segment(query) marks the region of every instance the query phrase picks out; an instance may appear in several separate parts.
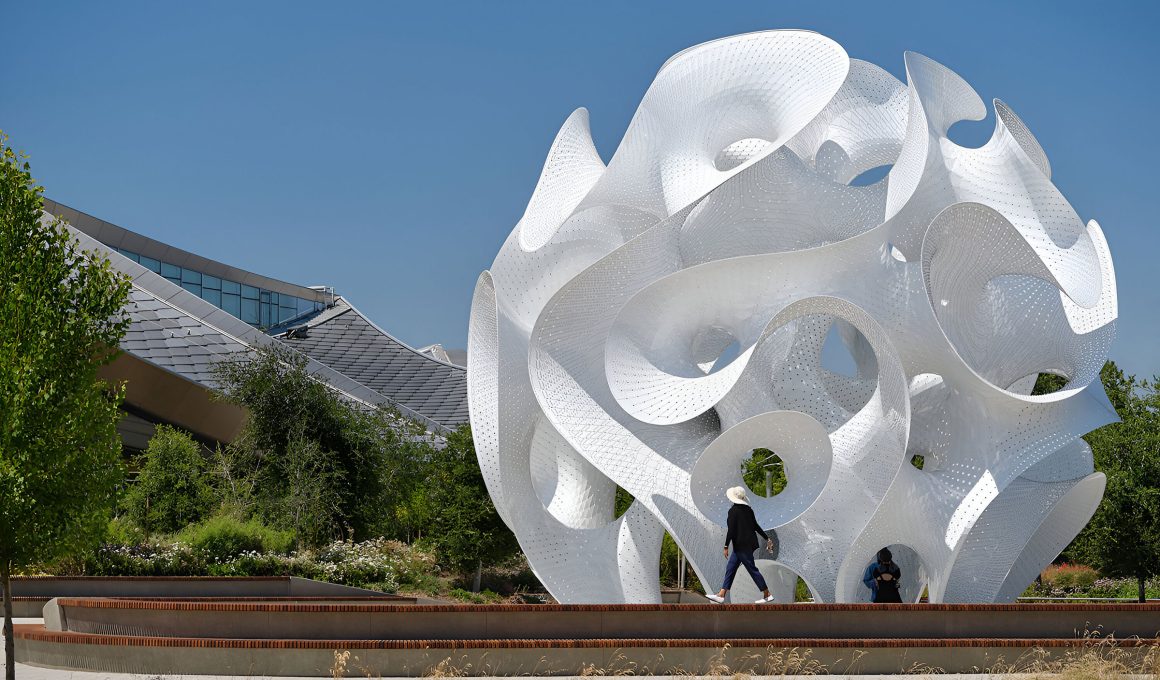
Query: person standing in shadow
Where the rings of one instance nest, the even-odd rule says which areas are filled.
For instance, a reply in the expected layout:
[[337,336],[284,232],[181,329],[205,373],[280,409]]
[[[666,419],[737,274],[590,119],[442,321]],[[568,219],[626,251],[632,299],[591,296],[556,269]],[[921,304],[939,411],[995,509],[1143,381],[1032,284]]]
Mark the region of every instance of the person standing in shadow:
[[892,560],[892,553],[887,547],[878,551],[877,562],[872,571],[873,579],[877,586],[873,601],[877,603],[902,603],[898,585],[901,574],[899,567]]
[[877,582],[874,576],[874,570],[877,565],[877,558],[869,562],[864,570],[862,578],[863,583],[870,591],[871,597],[870,602],[874,602],[877,595]]
[[[763,592],[763,598],[755,601],[759,604],[772,602],[773,598],[764,578],[754,563],[754,553],[758,547],[756,535],[760,534],[766,541],[766,548],[772,551],[773,545],[770,537],[757,523],[754,512],[749,505],[745,488],[738,486],[726,490],[726,496],[733,504],[728,513],[727,524],[728,529],[723,553],[728,560],[722,587],[717,594],[706,593],[707,598],[716,603],[723,603],[728,592],[731,588],[739,566],[744,565],[746,569],[759,589]],[[734,548],[730,555],[730,542]]]

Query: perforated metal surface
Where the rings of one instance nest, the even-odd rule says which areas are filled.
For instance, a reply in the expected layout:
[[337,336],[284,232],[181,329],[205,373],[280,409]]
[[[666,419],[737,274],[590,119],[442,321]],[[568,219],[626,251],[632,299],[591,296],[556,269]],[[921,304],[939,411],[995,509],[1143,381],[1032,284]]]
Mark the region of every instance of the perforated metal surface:
[[[905,54],[908,86],[814,32],[770,31],[722,39],[683,51],[662,67],[606,168],[590,140],[586,110],[571,114],[554,143],[527,211],[476,286],[469,338],[468,394],[478,454],[491,495],[544,583],[561,602],[660,602],[657,569],[662,532],[671,533],[705,585],[715,588],[722,578],[727,487],[741,483],[740,463],[754,447],[772,448],[785,462],[789,486],[773,499],[753,498],[758,521],[781,536],[779,559],[758,561],[782,601],[792,598],[796,573],[819,601],[866,601],[861,572],[881,547],[891,546],[902,571],[902,595],[913,602],[926,586],[932,602],[1009,601],[1087,523],[1104,490],[1080,435],[1116,419],[1097,378],[1115,330],[1116,292],[1111,259],[1099,225],[1083,222],[1051,182],[1047,157],[1022,121],[998,100],[994,137],[979,149],[960,147],[945,136],[954,121],[985,117],[985,105],[961,77],[919,54]],[[835,327],[857,368],[850,376],[823,367],[822,345]],[[1067,376],[1066,388],[1047,396],[1027,396],[1041,371]],[[850,179],[882,165],[893,165],[886,178],[867,186],[849,186]],[[636,498],[624,517],[612,519],[617,485]],[[744,576],[736,581],[738,602],[748,598]],[[922,471],[908,464],[915,454],[925,457]]]

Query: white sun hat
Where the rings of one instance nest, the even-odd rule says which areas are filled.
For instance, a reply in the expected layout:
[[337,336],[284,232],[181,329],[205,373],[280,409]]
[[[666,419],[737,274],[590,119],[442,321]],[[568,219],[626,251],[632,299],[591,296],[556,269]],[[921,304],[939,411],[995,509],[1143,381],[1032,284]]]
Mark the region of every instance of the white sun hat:
[[728,489],[726,492],[727,499],[734,503],[748,505],[747,492],[745,488],[741,486],[736,486]]

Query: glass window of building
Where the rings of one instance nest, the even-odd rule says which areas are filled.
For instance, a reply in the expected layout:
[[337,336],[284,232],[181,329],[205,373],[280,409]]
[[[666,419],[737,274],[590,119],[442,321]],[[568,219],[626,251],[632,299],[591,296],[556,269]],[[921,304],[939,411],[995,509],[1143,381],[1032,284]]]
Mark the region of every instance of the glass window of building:
[[201,273],[190,269],[182,269],[181,280],[181,286],[190,292],[200,297],[202,293],[201,285],[202,277]]
[[241,312],[240,317],[242,321],[255,325],[259,323],[259,316],[258,303],[256,299],[250,299],[242,297],[241,300]]
[[162,263],[160,273],[167,279],[176,284],[181,285],[181,268],[167,263]]
[[217,307],[251,325],[267,328],[290,321],[295,318],[324,308],[324,304],[313,300],[267,290],[214,276],[192,269],[184,268],[120,248],[114,249],[121,254]]
[[144,267],[156,273],[161,273],[161,262],[157,259],[141,256],[139,259],[139,263]]
[[236,294],[222,292],[222,299],[221,308],[228,313],[237,318],[241,318],[241,300],[240,295]]

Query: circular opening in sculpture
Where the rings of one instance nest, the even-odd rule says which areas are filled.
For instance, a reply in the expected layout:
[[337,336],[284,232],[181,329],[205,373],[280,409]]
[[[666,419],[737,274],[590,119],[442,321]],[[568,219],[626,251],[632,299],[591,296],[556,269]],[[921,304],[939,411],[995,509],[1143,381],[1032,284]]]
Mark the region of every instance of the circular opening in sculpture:
[[995,134],[995,124],[994,113],[988,110],[985,118],[977,120],[960,119],[951,124],[945,135],[947,139],[960,147],[967,149],[978,149],[984,146]]
[[[821,352],[821,363],[822,367],[834,374],[850,377],[856,377],[858,373],[858,368],[855,360],[841,334],[842,330],[837,323],[831,325],[824,340]],[[857,338],[861,340],[861,334],[851,327]]]
[[925,465],[925,456],[921,454],[916,454],[911,456],[910,460],[910,464],[915,468],[919,470],[923,470]]
[[771,141],[755,137],[742,139],[734,142],[719,151],[714,160],[715,169],[723,172],[732,170],[763,153],[770,146]]
[[1009,392],[1022,395],[1035,396],[1049,395],[1060,391],[1066,388],[1072,379],[1065,372],[1052,369],[1028,374],[1007,385],[1005,389]]
[[[805,511],[820,495],[828,479],[834,452],[824,426],[814,418],[798,411],[772,411],[748,418],[725,430],[706,448],[692,470],[690,491],[694,501],[703,514],[724,526],[725,519],[732,504],[726,494],[727,489],[737,486],[749,487],[749,502],[762,528],[775,528],[791,521]],[[769,473],[770,497],[766,497],[766,473]]]
[[733,339],[721,352],[715,360],[708,365],[698,364],[706,374],[711,374],[728,365],[740,355],[741,351],[739,340]]
[[886,178],[894,164],[887,164],[885,165],[877,166],[869,169],[857,175],[848,182],[849,186],[859,187],[872,185]]
[[764,498],[770,498],[779,494],[786,488],[788,481],[784,463],[781,458],[769,449],[763,448],[752,449],[749,456],[743,460],[740,467],[743,480],[751,493]]
[[[900,598],[903,603],[917,603],[926,591],[929,578],[925,563],[914,549],[907,545],[899,543],[883,546],[890,551],[892,562],[899,567],[900,575],[897,582]],[[858,583],[856,587],[857,599],[866,602],[872,601],[872,593],[862,582],[865,570],[877,562],[877,549],[873,553],[860,556],[850,555],[857,569],[850,572],[850,578],[857,579]]]
[[730,330],[719,326],[710,326],[699,331],[694,338],[690,349],[693,360],[704,374],[711,374],[726,366],[739,356],[741,351],[740,343]]
[[1041,372],[1037,374],[1034,386],[1030,394],[1034,396],[1049,394],[1057,392],[1065,388],[1069,381],[1068,377],[1060,373],[1052,372]]

